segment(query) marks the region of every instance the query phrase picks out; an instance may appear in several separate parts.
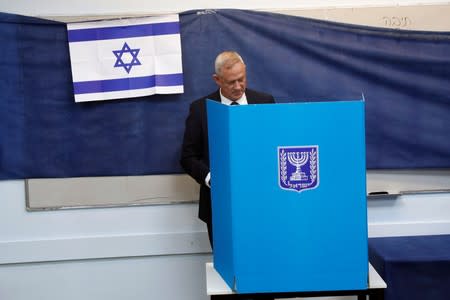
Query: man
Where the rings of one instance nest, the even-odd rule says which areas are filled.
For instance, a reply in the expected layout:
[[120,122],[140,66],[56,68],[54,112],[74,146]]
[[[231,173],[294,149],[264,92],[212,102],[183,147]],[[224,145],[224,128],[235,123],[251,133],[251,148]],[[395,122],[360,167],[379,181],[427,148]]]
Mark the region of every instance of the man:
[[211,195],[210,190],[211,184],[214,184],[214,174],[210,174],[209,161],[208,136],[206,109],[206,99],[215,100],[227,105],[240,105],[264,103],[274,103],[274,98],[270,95],[247,89],[246,72],[246,67],[244,62],[240,55],[233,51],[226,51],[219,54],[215,61],[215,72],[213,79],[220,89],[211,94],[195,101],[190,106],[190,111],[186,121],[186,125],[182,147],[181,160],[181,164],[185,171],[200,184],[199,218],[205,222],[207,226],[211,247],[213,247],[212,228]]

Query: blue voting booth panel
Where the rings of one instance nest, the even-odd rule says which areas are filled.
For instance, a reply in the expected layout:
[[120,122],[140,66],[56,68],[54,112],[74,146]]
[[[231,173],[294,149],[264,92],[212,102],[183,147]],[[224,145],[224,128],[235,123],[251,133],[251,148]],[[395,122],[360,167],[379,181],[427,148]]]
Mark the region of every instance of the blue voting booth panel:
[[231,288],[240,293],[312,291],[366,289],[368,276],[367,220],[366,199],[364,101],[354,101],[228,106],[209,100],[207,105],[212,191],[214,246],[214,266]]

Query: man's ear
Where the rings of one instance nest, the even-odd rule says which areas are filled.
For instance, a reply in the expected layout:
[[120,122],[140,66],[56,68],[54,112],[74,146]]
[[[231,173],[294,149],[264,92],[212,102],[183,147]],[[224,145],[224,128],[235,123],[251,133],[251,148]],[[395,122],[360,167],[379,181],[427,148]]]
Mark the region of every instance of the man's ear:
[[216,74],[214,74],[212,75],[213,79],[218,86],[221,86],[220,81],[220,77]]

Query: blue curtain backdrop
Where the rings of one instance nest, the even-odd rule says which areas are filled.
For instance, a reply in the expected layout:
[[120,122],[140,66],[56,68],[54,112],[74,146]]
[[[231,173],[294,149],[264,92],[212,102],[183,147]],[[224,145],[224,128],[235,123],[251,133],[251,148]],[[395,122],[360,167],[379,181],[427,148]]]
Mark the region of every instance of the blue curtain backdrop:
[[[157,95],[146,97],[102,102],[74,103],[72,92],[71,75],[65,23],[0,13],[0,179],[55,177],[102,176],[182,173],[179,163],[180,147],[189,103],[216,88],[211,78],[214,58],[222,50],[234,49],[241,53],[247,63],[249,87],[273,94],[278,102],[360,99],[363,92],[366,102],[367,168],[450,168],[450,33],[442,33],[389,30],[340,24],[269,13],[237,10],[186,11],[180,16],[185,92],[181,95]],[[338,158],[344,161],[351,157]]]

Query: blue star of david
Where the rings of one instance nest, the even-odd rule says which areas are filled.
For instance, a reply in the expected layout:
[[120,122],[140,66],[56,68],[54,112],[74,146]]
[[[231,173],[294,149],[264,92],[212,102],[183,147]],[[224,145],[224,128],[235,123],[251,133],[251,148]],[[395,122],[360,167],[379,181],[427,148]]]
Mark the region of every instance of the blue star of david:
[[[114,50],[112,51],[116,57],[117,59],[115,63],[114,67],[122,67],[127,71],[125,72],[129,73],[132,67],[137,65],[141,65],[140,61],[138,60],[137,56],[140,50],[139,48],[135,49],[131,49],[126,42],[125,42],[121,50]],[[132,58],[131,62],[127,63],[125,63],[122,59],[122,55],[126,53],[130,53],[132,57]]]

